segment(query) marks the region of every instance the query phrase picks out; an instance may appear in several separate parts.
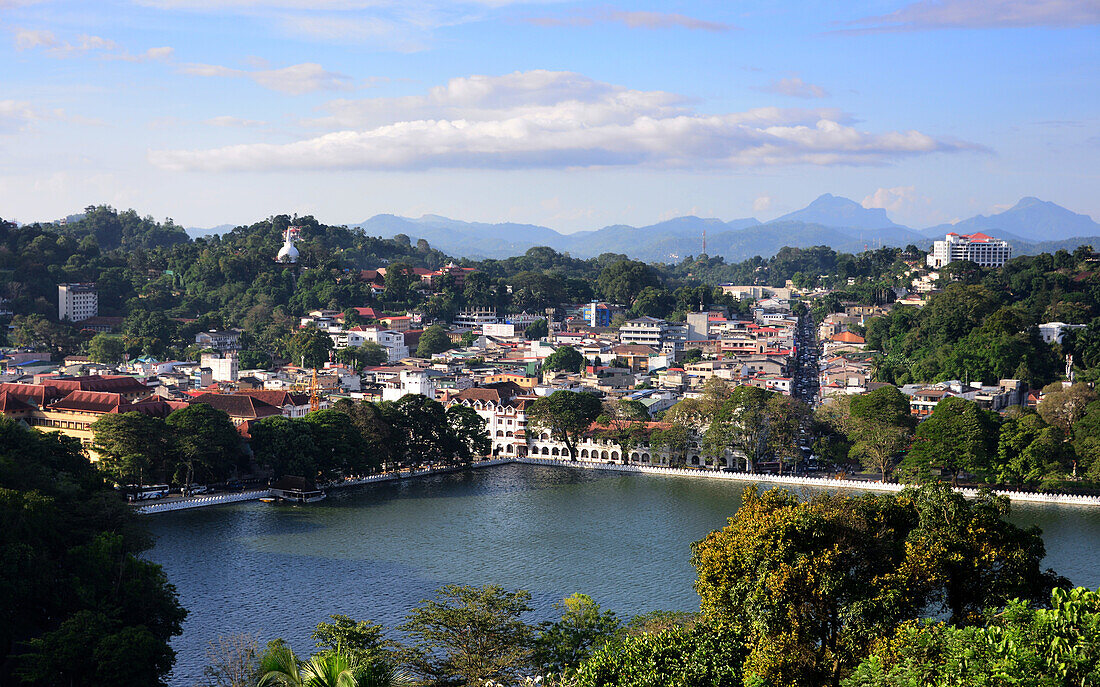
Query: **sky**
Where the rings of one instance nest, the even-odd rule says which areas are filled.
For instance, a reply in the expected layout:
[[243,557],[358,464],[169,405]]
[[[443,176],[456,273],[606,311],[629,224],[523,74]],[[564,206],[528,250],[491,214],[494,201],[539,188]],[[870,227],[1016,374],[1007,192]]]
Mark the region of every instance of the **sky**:
[[844,3],[805,0],[713,0],[601,3],[510,0],[0,0],[0,217],[23,222],[57,219],[100,203],[196,227],[249,223],[280,213],[312,214],[327,224],[356,223],[381,212],[409,216],[436,214],[471,221],[540,223],[566,233],[620,223],[643,225],[682,215],[770,220],[831,192],[886,211],[898,222],[919,228],[1003,210],[1025,196],[1038,196],[1100,220],[1100,0],[854,0]]

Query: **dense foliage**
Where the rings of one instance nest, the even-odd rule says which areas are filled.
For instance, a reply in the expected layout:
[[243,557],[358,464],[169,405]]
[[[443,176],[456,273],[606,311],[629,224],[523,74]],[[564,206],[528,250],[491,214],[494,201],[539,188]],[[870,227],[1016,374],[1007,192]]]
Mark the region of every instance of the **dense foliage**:
[[160,567],[138,557],[151,544],[120,496],[109,488],[84,456],[77,441],[54,433],[45,434],[28,430],[9,419],[0,417],[0,550],[4,551],[0,572],[0,645],[0,684],[91,686],[111,684],[162,685],[176,657],[167,642],[180,632],[185,613]]

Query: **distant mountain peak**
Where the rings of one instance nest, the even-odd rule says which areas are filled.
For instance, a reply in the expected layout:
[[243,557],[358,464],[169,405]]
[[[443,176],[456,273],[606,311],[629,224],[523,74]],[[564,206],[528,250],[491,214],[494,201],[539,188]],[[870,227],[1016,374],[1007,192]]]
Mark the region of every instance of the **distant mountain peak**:
[[804,208],[782,216],[768,223],[773,223],[793,221],[817,224],[824,226],[863,229],[906,228],[889,219],[884,208],[865,208],[861,204],[845,197],[826,193],[821,195]]

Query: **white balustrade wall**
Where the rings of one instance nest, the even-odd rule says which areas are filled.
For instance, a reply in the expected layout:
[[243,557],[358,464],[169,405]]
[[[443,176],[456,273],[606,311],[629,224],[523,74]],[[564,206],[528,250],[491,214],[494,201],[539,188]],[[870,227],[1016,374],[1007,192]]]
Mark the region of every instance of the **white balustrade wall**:
[[[526,464],[549,465],[637,473],[753,482],[786,485],[796,485],[830,489],[842,488],[875,491],[900,492],[908,486],[903,484],[826,478],[723,471],[716,470],[635,465],[603,462],[558,460],[542,458],[522,457],[514,461]],[[993,490],[996,494],[1006,496],[1014,501],[1067,505],[1100,506],[1100,496],[1095,496],[1000,490]],[[977,497],[979,489],[965,488],[955,489],[967,497]]]
[[[198,496],[171,501],[143,504],[135,504],[134,508],[137,513],[146,514],[166,512],[194,508],[247,501],[256,500],[270,495],[269,489],[263,489],[206,496]],[[414,471],[405,470],[401,472],[378,474],[326,484],[323,489],[341,488],[377,482],[383,482],[453,472],[467,467],[478,468],[504,464],[513,462],[513,458],[499,458],[474,462],[467,466],[452,466]]]

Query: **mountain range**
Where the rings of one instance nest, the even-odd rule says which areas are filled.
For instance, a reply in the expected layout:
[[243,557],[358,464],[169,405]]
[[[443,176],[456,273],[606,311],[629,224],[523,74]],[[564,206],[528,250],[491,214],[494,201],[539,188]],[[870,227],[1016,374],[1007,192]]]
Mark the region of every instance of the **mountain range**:
[[[892,221],[883,208],[867,208],[848,198],[824,194],[805,207],[764,223],[754,218],[724,220],[691,216],[679,217],[648,226],[612,225],[596,230],[562,234],[548,227],[527,224],[466,222],[435,215],[409,218],[388,214],[376,215],[356,225],[372,236],[391,237],[402,233],[415,241],[422,238],[435,248],[457,257],[498,259],[518,255],[535,246],[547,246],[583,259],[606,253],[620,253],[643,261],[676,262],[687,256],[701,254],[704,229],[706,234],[706,253],[733,262],[758,256],[769,257],[785,246],[800,247],[827,245],[838,251],[854,253],[876,247],[916,245],[927,250],[933,240],[953,231],[962,234],[981,232],[1010,241],[1016,254],[1029,254],[1089,243],[1100,247],[1100,225],[1090,217],[1033,197],[1022,198],[1014,207],[990,216],[979,215],[959,222],[916,230]],[[225,227],[187,230],[193,236],[220,232]]]

